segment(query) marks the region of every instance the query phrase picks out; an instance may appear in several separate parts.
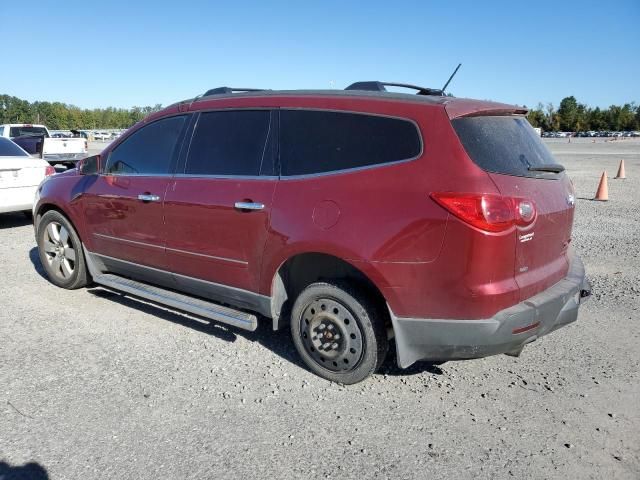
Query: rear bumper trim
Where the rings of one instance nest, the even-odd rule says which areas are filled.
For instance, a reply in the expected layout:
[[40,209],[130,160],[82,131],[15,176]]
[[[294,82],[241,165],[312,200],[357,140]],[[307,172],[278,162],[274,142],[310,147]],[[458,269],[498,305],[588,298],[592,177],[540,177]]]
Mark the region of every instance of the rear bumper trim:
[[591,287],[585,275],[583,263],[577,255],[570,253],[570,267],[566,277],[546,290],[520,303],[499,312],[490,319],[467,320],[408,318],[398,317],[390,310],[394,331],[399,366],[405,368],[420,360],[428,360],[439,361],[477,358],[515,351],[543,336],[577,320],[579,306],[591,295]]
[[68,154],[44,154],[44,158],[46,161],[53,162],[53,161],[68,162],[72,161],[74,162],[83,159],[88,155],[85,153],[70,153]]

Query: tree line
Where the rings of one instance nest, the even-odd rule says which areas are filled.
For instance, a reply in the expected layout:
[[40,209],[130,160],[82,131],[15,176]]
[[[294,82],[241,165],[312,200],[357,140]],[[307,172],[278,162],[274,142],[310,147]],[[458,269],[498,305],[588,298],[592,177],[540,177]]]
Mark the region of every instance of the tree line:
[[[135,106],[129,109],[108,107],[109,108],[82,109],[76,106],[58,102],[31,102],[7,95],[0,95],[0,124],[9,123],[35,123],[44,124],[52,130],[109,128],[120,129],[127,128],[141,120],[149,114],[162,108],[160,104],[142,107]],[[575,97],[570,96],[563,99],[557,109],[550,103],[545,106],[541,104],[528,112],[528,118],[533,127],[540,127],[545,131],[627,131],[640,130],[640,107],[633,102],[619,106],[613,105],[606,109],[591,108],[577,101]]]
[[13,123],[26,123],[43,124],[53,130],[86,129],[106,128],[121,129],[128,128],[142,119],[149,114],[162,108],[160,104],[142,107],[135,106],[129,109],[108,107],[108,108],[83,109],[76,106],[58,102],[31,102],[7,95],[0,95],[0,124]]
[[550,103],[545,106],[540,103],[535,109],[531,109],[528,114],[529,122],[535,127],[539,127],[546,131],[580,132],[585,131],[640,131],[640,107],[633,102],[621,106],[613,105],[605,109],[600,109],[599,107],[591,108],[584,104],[578,102],[574,96],[564,97],[557,109]]

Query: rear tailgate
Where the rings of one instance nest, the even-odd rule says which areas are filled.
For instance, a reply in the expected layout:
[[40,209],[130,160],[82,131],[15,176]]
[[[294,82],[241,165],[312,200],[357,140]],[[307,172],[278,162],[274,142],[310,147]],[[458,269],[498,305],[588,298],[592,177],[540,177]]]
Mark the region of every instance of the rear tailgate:
[[514,276],[520,288],[521,302],[549,287],[563,278],[568,272],[568,248],[571,236],[574,202],[573,189],[570,181],[564,172],[539,171],[560,167],[546,147],[524,117],[513,115],[459,117],[451,121],[470,158],[479,166],[485,170],[502,195],[530,200],[534,203],[537,215],[535,221],[524,228],[518,226],[515,253],[515,267]]
[[82,138],[46,138],[44,141],[44,155],[58,155],[71,154],[86,153],[86,141]]

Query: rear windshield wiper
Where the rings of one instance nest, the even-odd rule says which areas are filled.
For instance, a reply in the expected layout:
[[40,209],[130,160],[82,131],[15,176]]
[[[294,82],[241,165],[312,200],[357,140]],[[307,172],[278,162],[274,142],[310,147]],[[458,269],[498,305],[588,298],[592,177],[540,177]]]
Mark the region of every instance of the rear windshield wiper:
[[529,171],[550,172],[555,173],[559,173],[563,172],[566,168],[562,165],[558,164],[548,164],[550,165],[534,166],[529,166],[528,169]]

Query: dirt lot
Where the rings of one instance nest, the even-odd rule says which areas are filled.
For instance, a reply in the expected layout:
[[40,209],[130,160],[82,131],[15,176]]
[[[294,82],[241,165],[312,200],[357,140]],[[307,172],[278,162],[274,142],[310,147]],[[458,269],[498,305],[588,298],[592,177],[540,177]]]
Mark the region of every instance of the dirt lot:
[[[591,139],[552,139],[549,144],[574,180],[578,197],[574,244],[583,258],[594,288],[594,297],[583,308],[578,322],[530,345],[519,359],[503,356],[434,366],[422,363],[404,372],[395,367],[392,353],[380,373],[362,384],[347,387],[331,384],[307,372],[300,363],[285,331],[274,334],[265,321],[255,333],[233,330],[96,289],[72,291],[61,290],[46,282],[36,252],[31,225],[20,215],[0,215],[0,475],[46,472],[50,478],[419,478],[640,478],[640,316],[640,140],[591,143]],[[601,171],[609,172],[609,203],[591,202]],[[621,158],[626,160],[627,180],[612,180]]]

